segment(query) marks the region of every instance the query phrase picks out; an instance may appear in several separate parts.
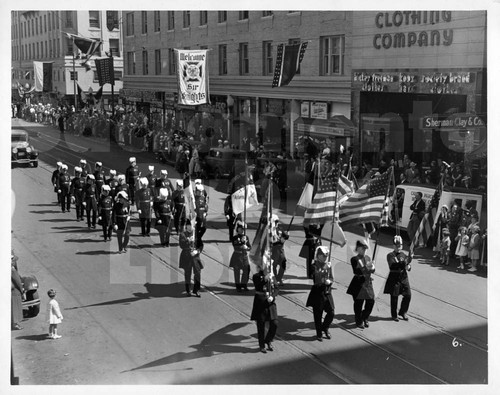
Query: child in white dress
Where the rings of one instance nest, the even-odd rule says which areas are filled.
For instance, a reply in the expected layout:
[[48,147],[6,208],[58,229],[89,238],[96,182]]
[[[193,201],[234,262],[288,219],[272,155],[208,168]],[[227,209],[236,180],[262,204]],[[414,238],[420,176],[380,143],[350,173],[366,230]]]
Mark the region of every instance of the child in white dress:
[[48,337],[54,339],[58,339],[63,336],[57,334],[57,325],[62,322],[63,318],[58,303],[55,299],[56,294],[55,290],[51,289],[47,292],[50,299],[48,304],[47,313],[49,324],[49,332]]
[[466,228],[462,226],[459,229],[459,233],[455,239],[458,243],[457,242],[457,247],[455,253],[459,258],[459,268],[461,269],[465,269],[464,263],[468,255],[468,250],[469,238],[466,232]]

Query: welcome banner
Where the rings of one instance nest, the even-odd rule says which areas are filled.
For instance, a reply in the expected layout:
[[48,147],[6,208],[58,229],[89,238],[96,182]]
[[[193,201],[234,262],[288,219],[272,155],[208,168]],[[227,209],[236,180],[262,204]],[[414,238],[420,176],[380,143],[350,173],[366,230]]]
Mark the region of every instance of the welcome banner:
[[178,85],[179,89],[178,100],[178,104],[191,105],[197,105],[210,103],[209,99],[208,78],[208,50],[177,50],[176,48]]

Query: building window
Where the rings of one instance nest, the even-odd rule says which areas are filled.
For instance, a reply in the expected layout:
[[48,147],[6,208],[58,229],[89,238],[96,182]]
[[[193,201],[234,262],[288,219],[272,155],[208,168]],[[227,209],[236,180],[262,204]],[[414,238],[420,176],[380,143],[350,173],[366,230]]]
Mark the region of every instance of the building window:
[[156,75],[160,75],[161,73],[161,51],[162,50],[159,49],[155,50],[155,73]]
[[74,71],[76,72],[70,71],[70,80],[72,81],[76,81],[74,80],[78,81],[78,72]]
[[227,45],[223,44],[219,46],[219,74],[222,75],[227,75]]
[[[55,30],[56,26],[56,16],[58,16],[54,13],[52,13],[52,30]],[[58,24],[58,19],[57,22]]]
[[50,31],[52,30],[51,19],[52,14],[50,12],[48,15],[48,30]]
[[114,77],[115,81],[120,81],[122,80],[123,74],[121,70],[114,70]]
[[187,28],[190,27],[190,11],[183,11],[183,28]]
[[120,57],[119,40],[120,39],[109,39],[110,55],[116,57]]
[[53,51],[52,42],[53,41],[49,40],[49,56],[52,57],[53,57]]
[[239,20],[248,20],[249,15],[249,11],[239,11]]
[[218,23],[222,23],[227,21],[227,11],[218,11]]
[[160,30],[160,11],[154,11],[154,32],[159,32]]
[[176,56],[174,49],[170,48],[171,49],[168,49],[168,58],[169,63],[168,70],[169,75],[174,75],[176,71],[176,59],[175,54]]
[[262,17],[274,16],[273,15],[273,11],[262,11]]
[[132,12],[126,14],[126,35],[129,36],[133,36],[134,34],[134,13]]
[[98,11],[89,11],[89,27],[94,28],[100,28],[100,12]]
[[56,56],[59,56],[60,54],[60,38],[57,38]]
[[135,66],[135,53],[133,52],[127,52],[127,73],[131,75],[133,75],[136,73]]
[[208,17],[208,12],[206,11],[200,11],[200,26],[205,26],[207,25]]
[[175,22],[174,11],[168,11],[167,14],[167,29],[170,30],[174,30],[175,28]]
[[48,16],[44,15],[44,32],[47,32],[47,17]]
[[343,74],[344,52],[344,36],[329,36],[320,38],[320,75],[339,75]]
[[141,30],[142,34],[147,34],[147,11],[141,11],[141,18],[142,24],[141,22],[142,28]]
[[35,20],[36,31],[36,35],[40,34],[39,33],[39,26],[38,21],[39,21],[37,17]]
[[248,47],[248,43],[240,43],[239,46],[239,67],[240,75],[245,75],[249,73],[249,68]]
[[73,21],[72,12],[70,11],[66,11],[65,14],[66,17],[65,22],[65,27],[68,28],[72,28],[73,26]]
[[264,41],[263,44],[263,75],[269,75],[273,73],[273,62],[272,45],[272,41]]
[[44,45],[45,49],[45,57],[46,57],[50,56],[48,54],[48,44],[46,40]]
[[[56,13],[56,17],[58,18],[52,18],[56,20],[56,28],[59,29],[59,15],[57,10]],[[64,75],[63,78],[65,78]]]
[[36,58],[40,58],[40,46],[38,42],[36,44]]
[[67,38],[66,40],[67,46],[67,50],[66,54],[68,55],[72,55],[74,52],[73,44],[73,40],[71,38]]
[[142,67],[143,75],[148,75],[148,52],[146,51],[142,51]]

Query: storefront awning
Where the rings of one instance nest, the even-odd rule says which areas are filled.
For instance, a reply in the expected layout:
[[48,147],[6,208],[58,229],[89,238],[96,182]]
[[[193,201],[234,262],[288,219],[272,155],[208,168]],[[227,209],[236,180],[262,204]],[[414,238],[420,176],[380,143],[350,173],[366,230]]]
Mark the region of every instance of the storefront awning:
[[336,115],[327,120],[306,118],[299,117],[295,122],[296,126],[295,131],[304,133],[305,135],[312,133],[316,135],[322,135],[326,137],[331,136],[347,137],[351,136],[355,129],[354,125],[347,117],[340,115]]

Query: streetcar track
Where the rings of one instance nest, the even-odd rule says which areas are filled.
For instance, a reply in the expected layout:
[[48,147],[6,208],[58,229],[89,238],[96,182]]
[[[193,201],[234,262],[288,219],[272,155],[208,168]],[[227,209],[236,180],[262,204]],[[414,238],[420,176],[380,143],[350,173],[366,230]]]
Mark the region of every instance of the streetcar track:
[[[334,322],[333,325],[374,347],[429,376],[441,383],[448,384],[445,380],[438,377],[385,347],[352,330]],[[331,373],[347,383],[353,383],[353,380],[345,375],[341,372],[329,366],[314,354],[306,351],[280,336],[276,337],[297,351],[306,356],[327,370]],[[417,321],[427,327],[459,341],[483,352],[487,352],[487,348],[478,345],[456,336],[440,327],[428,322],[422,317],[412,314],[411,316],[416,318]],[[444,300],[417,289],[412,288],[413,291],[465,312],[484,319],[488,318],[450,302]],[[135,245],[136,248],[144,251],[153,257],[164,265],[182,275],[181,270],[168,262],[156,253],[147,249],[141,247],[136,241],[131,238],[130,243]],[[209,286],[201,285],[208,293],[243,317],[249,320],[249,315],[245,312],[226,301],[213,291],[212,291]],[[302,303],[292,296],[284,295],[279,296],[302,309],[312,312],[312,310],[302,305]],[[202,252],[203,256],[229,269],[229,266],[218,260]],[[22,172],[42,186],[47,185],[26,171]],[[62,151],[66,154],[79,159],[79,156],[70,151],[65,151],[58,147],[52,147]],[[222,217],[222,214],[213,208],[209,208],[209,213]],[[39,166],[40,168],[52,174],[52,169],[45,165]],[[46,152],[43,154],[57,160],[59,159],[53,155]],[[388,306],[389,304],[377,298],[378,302]],[[288,242],[300,245],[297,241],[290,239]],[[215,228],[210,229],[224,234],[222,230]],[[336,282],[340,287],[347,288],[345,284]],[[348,263],[341,259],[336,258],[339,262]],[[380,278],[384,279],[384,276],[375,274]],[[328,239],[322,238],[324,240],[329,241]]]

